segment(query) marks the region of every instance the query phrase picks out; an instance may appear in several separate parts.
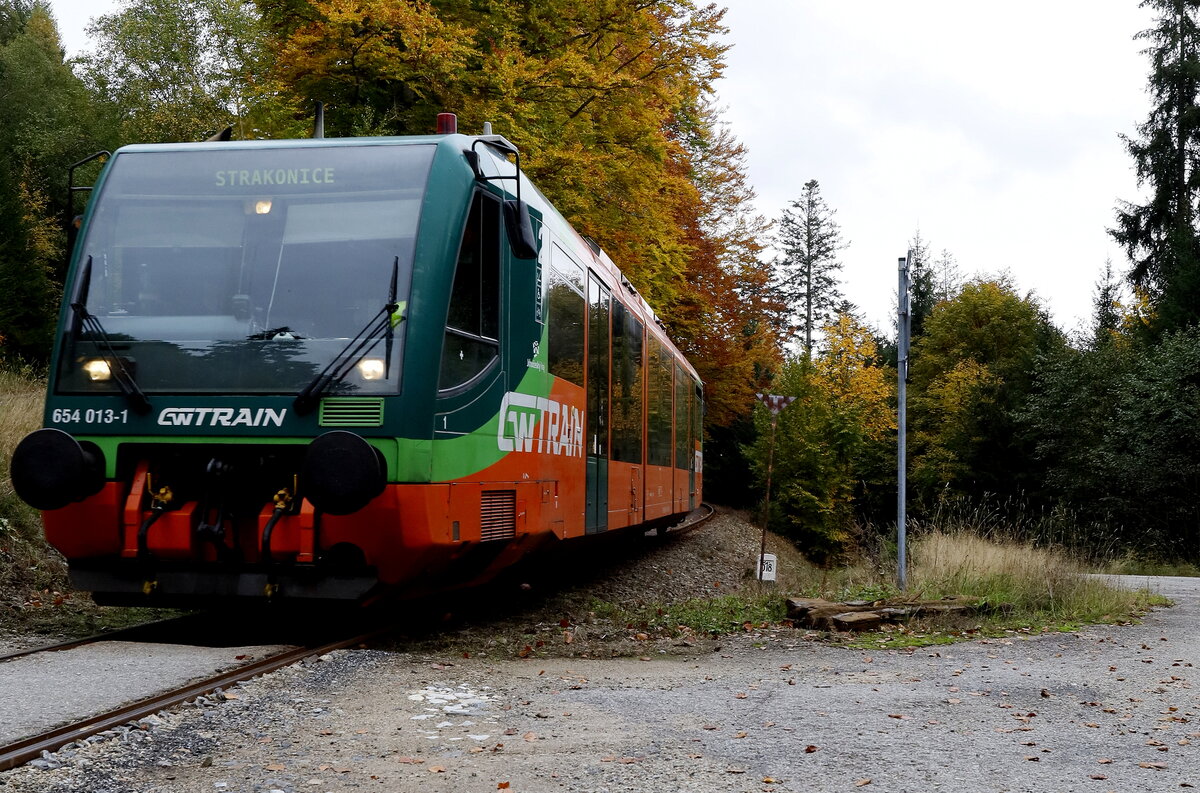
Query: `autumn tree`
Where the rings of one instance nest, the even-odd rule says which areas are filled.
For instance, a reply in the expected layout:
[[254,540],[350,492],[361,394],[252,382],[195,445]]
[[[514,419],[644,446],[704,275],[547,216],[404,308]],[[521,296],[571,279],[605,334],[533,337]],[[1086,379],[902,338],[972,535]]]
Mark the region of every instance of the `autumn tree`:
[[[798,398],[779,415],[774,457],[772,527],[793,540],[814,563],[827,564],[851,549],[854,524],[879,496],[894,494],[895,371],[878,365],[879,356],[872,331],[850,314],[840,313],[822,329],[823,339],[818,355],[812,360],[802,355],[787,362],[772,386],[773,392]],[[758,410],[759,438],[751,453],[758,476],[764,477],[770,436],[767,411]]]
[[1139,185],[1150,187],[1147,203],[1119,202],[1115,226],[1109,233],[1125,250],[1132,265],[1129,276],[1133,285],[1147,292],[1158,309],[1157,330],[1182,327],[1200,320],[1200,234],[1197,230],[1197,202],[1200,191],[1200,113],[1196,103],[1200,92],[1200,28],[1196,25],[1200,0],[1144,0],[1141,5],[1157,12],[1154,26],[1137,35],[1147,43],[1152,65],[1148,86],[1153,104],[1148,119],[1137,127],[1137,137],[1122,137],[1134,164]]
[[700,101],[723,68],[722,11],[710,6],[699,8],[690,0],[630,4],[619,0],[551,0],[494,6],[455,0],[403,3],[378,0],[258,0],[265,22],[275,40],[274,78],[282,90],[328,102],[331,134],[357,134],[364,129],[391,134],[430,133],[437,111],[456,111],[463,131],[478,131],[486,120],[520,147],[527,172],[580,232],[597,239],[652,305],[663,307],[677,299],[690,253],[677,220],[682,207],[699,200],[685,148],[699,123]]
[[753,440],[752,413],[756,392],[764,389],[782,361],[771,319],[778,310],[771,302],[769,265],[763,260],[761,243],[770,223],[753,209],[754,192],[746,180],[745,150],[719,118],[710,103],[702,108],[704,122],[685,140],[699,201],[681,206],[678,218],[689,253],[686,278],[677,301],[660,309],[675,341],[696,367],[706,389],[705,423],[706,435],[705,464],[708,496],[723,504],[747,506],[753,501],[754,484],[741,448]]
[[1064,343],[1033,296],[1019,296],[1009,279],[977,279],[967,283],[956,297],[938,304],[927,319],[924,335],[913,343],[909,401],[911,480],[928,500],[947,493],[971,496],[1010,495],[1036,488],[1037,478],[1029,441],[1018,432],[1016,416],[1031,388],[1037,355]]
[[777,243],[782,252],[777,267],[776,280],[781,299],[786,305],[794,323],[802,330],[803,348],[807,356],[812,357],[814,330],[829,321],[841,297],[837,274],[842,267],[836,256],[847,245],[842,239],[840,227],[834,218],[836,211],[829,207],[821,195],[818,181],[811,180],[805,183],[800,199],[792,201],[780,218]]

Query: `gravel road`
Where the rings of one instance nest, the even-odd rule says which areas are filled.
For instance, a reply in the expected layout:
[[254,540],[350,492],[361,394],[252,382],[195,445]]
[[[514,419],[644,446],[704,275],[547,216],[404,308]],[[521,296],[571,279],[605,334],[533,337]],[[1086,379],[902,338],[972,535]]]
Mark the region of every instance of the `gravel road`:
[[141,729],[57,754],[41,764],[0,775],[0,786],[15,791],[430,791],[850,791],[1148,791],[1200,787],[1200,705],[1194,664],[1200,663],[1200,579],[1137,579],[1177,600],[1178,606],[1154,612],[1141,625],[1091,628],[1070,634],[1010,637],[912,651],[860,652],[816,644],[788,628],[735,638],[713,653],[628,659],[509,659],[427,657],[403,652],[343,651],[274,673],[235,689],[227,702],[178,708]]

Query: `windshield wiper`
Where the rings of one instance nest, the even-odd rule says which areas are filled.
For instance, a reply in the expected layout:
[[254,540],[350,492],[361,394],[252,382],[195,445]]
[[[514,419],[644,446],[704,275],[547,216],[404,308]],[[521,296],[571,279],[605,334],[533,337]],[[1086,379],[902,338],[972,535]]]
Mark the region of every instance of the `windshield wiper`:
[[92,269],[92,257],[89,256],[83,266],[75,298],[70,304],[78,324],[73,330],[77,337],[80,329],[86,330],[108,366],[114,380],[124,396],[136,413],[143,416],[151,411],[151,405],[146,395],[139,386],[112,345],[110,338],[97,318],[86,309],[86,302],[89,294]]
[[252,334],[246,337],[249,340],[273,340],[278,335],[283,334],[283,338],[287,340],[296,340],[305,338],[305,337],[293,331],[287,325],[282,327],[265,330],[258,333]]
[[387,303],[367,324],[296,397],[293,402],[296,412],[303,415],[312,411],[325,391],[343,380],[362,359],[371,352],[382,339],[386,342],[385,380],[390,374],[390,362],[396,326],[404,319],[400,304],[396,302],[399,262],[398,255],[394,260]]

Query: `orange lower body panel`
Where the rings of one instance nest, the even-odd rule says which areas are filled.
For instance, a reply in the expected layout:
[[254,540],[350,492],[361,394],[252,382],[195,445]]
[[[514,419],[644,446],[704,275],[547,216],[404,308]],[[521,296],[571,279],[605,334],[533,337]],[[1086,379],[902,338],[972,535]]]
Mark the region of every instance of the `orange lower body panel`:
[[[316,513],[307,501],[276,514],[275,504],[264,504],[252,513],[221,516],[194,501],[170,504],[155,514],[145,476],[135,476],[130,483],[108,483],[99,493],[79,503],[43,514],[47,539],[75,565],[93,571],[94,591],[103,591],[103,581],[138,577],[138,589],[162,570],[184,570],[195,580],[217,575],[268,580],[293,572],[313,580],[340,564],[331,577],[350,567],[375,581],[374,591],[430,590],[485,579],[534,550],[573,534],[565,517],[573,502],[563,496],[558,482],[533,480],[391,485],[359,512],[342,516]],[[680,482],[670,469],[613,466],[618,498],[609,501],[622,509],[621,525],[634,525],[671,515]],[[260,593],[264,586],[242,582],[236,594]]]

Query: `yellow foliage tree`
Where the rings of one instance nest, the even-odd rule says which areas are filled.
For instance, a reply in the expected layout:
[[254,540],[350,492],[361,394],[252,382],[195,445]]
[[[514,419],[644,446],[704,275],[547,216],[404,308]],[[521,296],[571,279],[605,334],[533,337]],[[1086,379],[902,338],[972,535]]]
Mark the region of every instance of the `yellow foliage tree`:
[[[787,362],[773,388],[779,393],[798,397],[779,417],[774,475],[779,483],[771,520],[776,529],[792,538],[815,563],[830,563],[844,553],[853,539],[851,528],[859,512],[872,509],[893,493],[894,467],[893,441],[895,428],[894,371],[879,365],[876,344],[870,330],[848,313],[842,312],[824,328],[825,341],[818,357],[810,362],[806,356]],[[765,474],[768,434],[765,411],[759,411],[760,439],[751,454],[760,471]]]

